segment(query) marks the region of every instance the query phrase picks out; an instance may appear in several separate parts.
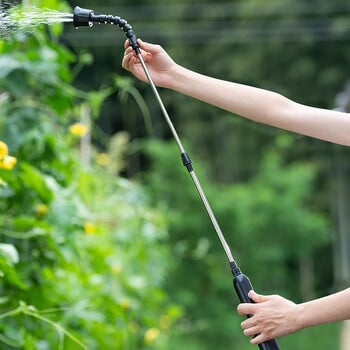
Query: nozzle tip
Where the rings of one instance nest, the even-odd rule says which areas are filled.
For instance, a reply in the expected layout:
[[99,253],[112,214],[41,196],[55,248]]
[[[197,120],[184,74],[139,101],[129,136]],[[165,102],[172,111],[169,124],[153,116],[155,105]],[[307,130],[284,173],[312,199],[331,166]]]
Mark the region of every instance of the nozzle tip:
[[90,18],[93,13],[93,11],[89,9],[85,9],[78,6],[76,6],[73,11],[73,24],[75,28],[77,28],[81,26],[92,26],[92,21],[91,23]]

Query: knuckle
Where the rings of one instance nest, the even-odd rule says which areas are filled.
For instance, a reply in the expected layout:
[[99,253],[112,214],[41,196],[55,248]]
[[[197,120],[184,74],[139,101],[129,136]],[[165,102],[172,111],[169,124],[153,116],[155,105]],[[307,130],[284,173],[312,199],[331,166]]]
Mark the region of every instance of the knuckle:
[[243,321],[240,325],[243,330],[246,328],[245,325],[245,324]]
[[265,318],[261,315],[257,314],[253,317],[255,317],[255,322],[258,324],[262,324],[262,326],[265,322]]
[[244,329],[246,330],[243,330],[243,334],[246,336],[249,336],[250,334],[249,330],[248,329]]

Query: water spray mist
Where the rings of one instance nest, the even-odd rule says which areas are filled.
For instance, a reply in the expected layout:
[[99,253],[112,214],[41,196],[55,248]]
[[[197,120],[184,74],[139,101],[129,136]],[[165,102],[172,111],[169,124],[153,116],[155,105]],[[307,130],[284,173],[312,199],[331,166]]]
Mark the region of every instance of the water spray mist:
[[0,38],[7,40],[12,40],[13,35],[20,34],[25,35],[33,33],[37,28],[43,25],[50,25],[58,23],[73,22],[73,13],[64,13],[59,11],[48,9],[44,9],[33,7],[25,7],[21,5],[6,8],[2,5],[0,0]]
[[[244,274],[241,271],[233,257],[229,247],[208,201],[193,168],[192,162],[185,150],[174,126],[163,103],[142,57],[140,49],[137,43],[137,39],[130,24],[125,20],[118,16],[106,15],[95,15],[93,10],[85,9],[78,7],[74,7],[73,18],[73,23],[76,29],[82,26],[88,27],[92,27],[94,23],[99,23],[114,24],[120,27],[125,33],[131,45],[139,59],[145,74],[150,85],[158,102],[164,117],[171,131],[180,151],[183,164],[187,169],[192,179],[211,221],[217,235],[228,259],[233,276],[233,281],[234,287],[240,301],[246,303],[250,303],[254,302],[248,296],[249,291],[253,289],[249,278]],[[279,350],[279,346],[276,340],[272,339],[258,345],[260,350]]]

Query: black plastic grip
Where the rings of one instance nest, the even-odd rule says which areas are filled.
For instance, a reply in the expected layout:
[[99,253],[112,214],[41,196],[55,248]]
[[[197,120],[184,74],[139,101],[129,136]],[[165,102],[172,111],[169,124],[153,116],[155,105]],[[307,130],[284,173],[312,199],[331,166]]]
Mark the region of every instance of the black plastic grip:
[[[234,275],[233,283],[234,287],[241,303],[254,303],[248,296],[249,291],[253,289],[253,288],[249,279],[246,275],[245,275],[241,273],[235,276]],[[280,350],[279,346],[276,340],[274,339],[258,344],[260,350]],[[252,316],[253,315],[247,315],[248,318]]]

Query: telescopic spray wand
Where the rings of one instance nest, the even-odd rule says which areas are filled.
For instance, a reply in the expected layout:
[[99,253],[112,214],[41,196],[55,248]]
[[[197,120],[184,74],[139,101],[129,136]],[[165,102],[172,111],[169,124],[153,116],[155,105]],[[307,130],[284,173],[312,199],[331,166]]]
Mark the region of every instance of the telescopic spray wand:
[[[94,23],[103,24],[114,24],[120,27],[124,32],[129,42],[139,59],[145,74],[161,109],[163,115],[172,133],[181,154],[183,164],[187,169],[192,179],[206,210],[227,257],[233,276],[233,285],[240,301],[244,303],[254,303],[248,296],[248,292],[253,289],[252,285],[248,277],[242,273],[237,263],[234,258],[208,201],[199,181],[193,168],[192,162],[189,156],[186,152],[164,105],[141,54],[137,39],[131,25],[125,20],[117,16],[98,14],[95,15],[93,11],[89,9],[85,9],[75,6],[73,14],[73,23],[75,27],[86,26],[92,27]],[[276,340],[272,339],[258,345],[260,350],[278,350],[280,349]]]

